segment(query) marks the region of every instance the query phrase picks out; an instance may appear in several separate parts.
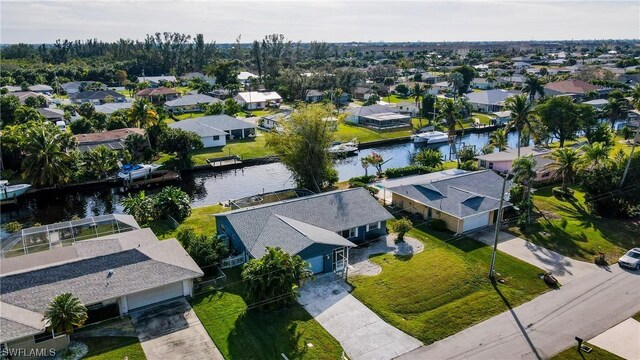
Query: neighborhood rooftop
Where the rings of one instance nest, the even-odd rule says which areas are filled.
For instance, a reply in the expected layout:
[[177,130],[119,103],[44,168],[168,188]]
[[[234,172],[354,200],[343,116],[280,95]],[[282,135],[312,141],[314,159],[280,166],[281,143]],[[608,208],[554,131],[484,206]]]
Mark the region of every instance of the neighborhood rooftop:
[[[515,160],[518,156],[518,148],[509,148],[505,150],[488,154],[479,155],[475,157],[478,159],[488,161],[511,161]],[[538,146],[530,146],[526,147],[520,147],[520,156],[534,155],[534,156],[546,154],[550,152],[550,149],[537,147]]]
[[225,131],[229,131],[239,129],[250,129],[255,128],[255,125],[249,123],[227,115],[222,114],[218,115],[205,116],[197,118],[184,120],[170,124],[169,126],[173,128],[179,128],[188,131],[196,132],[200,136],[206,135],[197,130],[201,130],[212,133],[208,136],[221,135],[226,135]]

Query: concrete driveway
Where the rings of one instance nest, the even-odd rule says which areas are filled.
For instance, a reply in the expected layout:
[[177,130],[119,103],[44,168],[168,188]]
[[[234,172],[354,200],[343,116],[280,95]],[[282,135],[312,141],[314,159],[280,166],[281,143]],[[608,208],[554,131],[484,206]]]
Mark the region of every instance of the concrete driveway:
[[141,344],[148,360],[163,359],[182,359],[225,360],[202,325],[197,316],[185,299],[179,299],[136,311],[130,314]]
[[[500,232],[498,239],[498,250],[508,254],[542,269],[549,271],[555,276],[563,286],[574,280],[601,270],[596,264],[575,260],[532,243],[526,240],[505,232]],[[494,240],[494,230],[490,229],[470,236],[488,245],[493,246]]]
[[315,281],[309,282],[301,288],[299,301],[312,316],[333,336],[338,340],[347,354],[352,359],[383,360],[390,359],[417,348],[423,344],[419,341],[383,321],[378,316],[349,293],[351,287],[334,274],[326,274],[316,277]]
[[594,338],[586,341],[592,344],[610,352],[623,358],[632,360],[636,359],[640,360],[640,322],[632,318],[630,318],[599,335]]

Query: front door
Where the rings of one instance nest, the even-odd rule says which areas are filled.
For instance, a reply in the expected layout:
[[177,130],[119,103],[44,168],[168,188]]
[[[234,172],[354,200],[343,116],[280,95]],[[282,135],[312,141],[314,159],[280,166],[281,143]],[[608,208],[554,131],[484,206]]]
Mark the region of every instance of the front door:
[[334,272],[340,272],[344,271],[345,267],[346,267],[347,263],[345,248],[343,247],[341,248],[334,249],[333,254],[333,268]]

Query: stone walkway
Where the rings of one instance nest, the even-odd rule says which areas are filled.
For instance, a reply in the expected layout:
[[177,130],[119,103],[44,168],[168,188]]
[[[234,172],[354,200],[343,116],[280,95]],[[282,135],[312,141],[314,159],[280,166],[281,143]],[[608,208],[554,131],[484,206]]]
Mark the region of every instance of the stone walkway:
[[399,243],[395,243],[396,234],[390,234],[372,242],[365,246],[361,246],[349,250],[349,265],[348,276],[362,275],[371,276],[379,274],[382,270],[380,266],[370,261],[369,257],[373,255],[380,254],[392,253],[399,256],[408,256],[417,254],[423,251],[424,247],[423,243],[416,239],[411,237],[405,236],[404,241]]

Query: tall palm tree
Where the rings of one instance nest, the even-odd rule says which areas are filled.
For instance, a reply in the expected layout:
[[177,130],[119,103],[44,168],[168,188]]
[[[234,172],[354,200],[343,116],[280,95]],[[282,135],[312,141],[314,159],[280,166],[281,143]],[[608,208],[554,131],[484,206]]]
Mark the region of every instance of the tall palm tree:
[[500,151],[505,151],[508,146],[508,130],[505,128],[499,128],[490,134],[489,139],[490,140],[489,144]]
[[493,71],[491,71],[487,73],[485,77],[486,80],[492,87],[494,82],[495,83],[497,79],[496,73]]
[[505,101],[505,109],[511,112],[511,123],[507,126],[514,127],[518,133],[517,154],[519,158],[520,155],[521,137],[522,130],[526,127],[532,133],[532,128],[531,121],[532,115],[533,103],[527,100],[526,94],[520,94],[509,97]]
[[138,127],[143,128],[147,128],[157,124],[159,119],[158,113],[153,105],[148,100],[144,99],[138,99],[133,103],[128,115],[131,123]]
[[100,145],[95,148],[85,153],[86,159],[85,157],[86,167],[88,168],[101,179],[107,176],[112,171],[118,168],[117,162],[118,160],[118,155],[116,151],[110,149],[103,145]]
[[539,94],[540,96],[544,96],[544,83],[537,77],[533,75],[529,75],[531,76],[527,76],[523,89],[522,88],[523,93],[527,94],[531,103],[533,103],[535,99],[536,94]]
[[459,166],[459,157],[458,159],[455,143],[456,127],[463,129],[463,125],[461,121],[463,117],[462,114],[461,104],[458,100],[450,99],[446,99],[440,103],[440,113],[438,117],[440,120],[444,120],[446,127],[448,131],[449,143],[451,147],[452,153],[456,155],[456,159]]
[[527,186],[527,224],[531,223],[531,190],[532,184],[535,179],[537,175],[535,169],[537,162],[533,155],[527,155],[529,156],[518,157],[515,161],[514,159],[512,170],[514,174],[514,180],[519,183],[523,184]]
[[554,178],[562,177],[562,190],[566,193],[569,185],[574,179],[581,160],[580,154],[573,148],[563,148],[557,149],[544,157],[552,160],[553,161],[544,167],[544,170],[550,172]]
[[635,109],[640,110],[640,84],[636,84],[634,88],[633,87],[631,95],[632,99],[631,105],[635,108]]
[[421,122],[421,118],[422,118],[420,109],[421,103],[420,99],[424,90],[419,82],[414,85],[413,91],[413,95],[415,103],[418,109],[418,115],[420,119],[420,124]]
[[74,327],[81,327],[87,321],[88,317],[86,308],[78,298],[69,293],[64,293],[57,296],[49,303],[44,315],[45,320],[48,324],[48,327],[56,333],[63,333],[68,334],[72,333]]
[[29,129],[25,135],[25,141],[23,149],[26,155],[22,163],[23,176],[31,180],[34,185],[47,186],[51,186],[63,184],[69,180],[71,176],[70,162],[71,158],[60,145],[64,142],[64,135],[56,128],[52,125],[48,126],[40,126]]
[[611,147],[601,142],[595,142],[591,144],[585,144],[579,149],[583,152],[582,157],[583,166],[588,169],[597,168],[605,164],[609,161],[609,155]]
[[32,121],[40,122],[44,120],[44,116],[34,108],[26,106],[19,106],[16,110],[14,115],[16,123],[26,123]]
[[622,100],[615,98],[609,98],[603,109],[604,113],[607,114],[612,130],[615,130],[615,122],[619,119],[623,118],[626,108],[626,104]]
[[459,94],[460,89],[464,83],[464,78],[461,72],[454,72],[450,74],[448,83],[453,89],[453,93],[455,99]]

